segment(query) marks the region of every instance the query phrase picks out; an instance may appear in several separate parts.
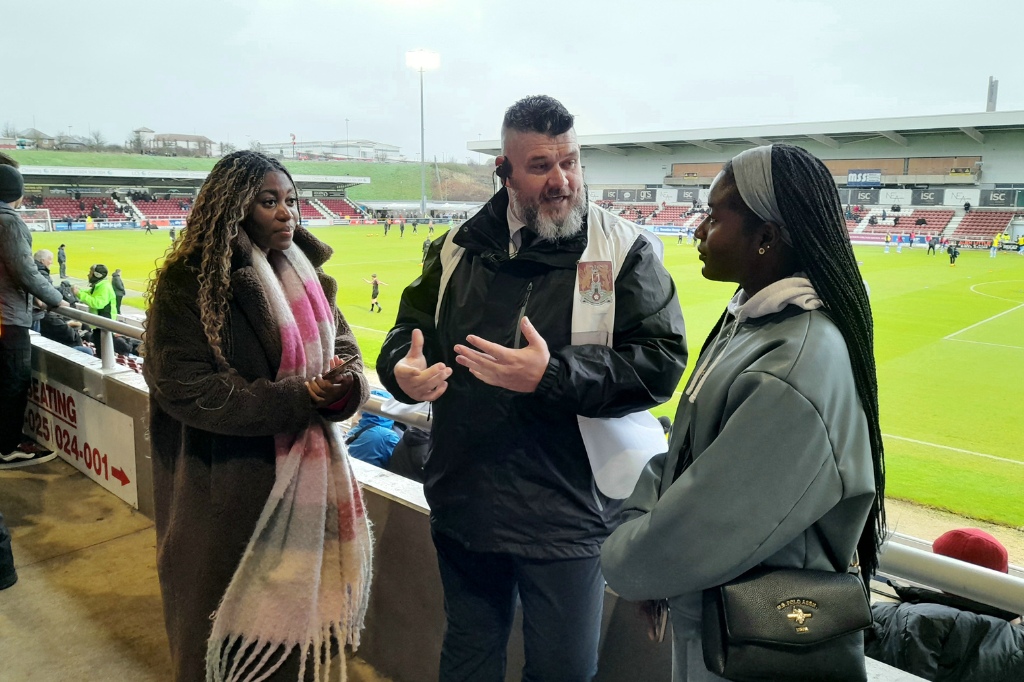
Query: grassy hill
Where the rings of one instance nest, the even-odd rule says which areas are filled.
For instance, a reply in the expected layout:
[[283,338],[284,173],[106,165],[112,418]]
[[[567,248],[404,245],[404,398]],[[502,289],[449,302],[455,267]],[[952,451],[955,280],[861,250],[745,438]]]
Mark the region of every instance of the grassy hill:
[[[420,166],[415,163],[326,162],[292,161],[285,160],[285,165],[294,174],[371,177],[371,184],[353,187],[348,194],[356,201],[377,200],[414,201],[420,198]],[[171,170],[210,171],[218,159],[211,158],[170,157],[121,153],[19,150],[6,151],[22,165]],[[427,198],[457,201],[484,201],[491,193],[488,170],[484,167],[459,164],[441,164],[436,168],[432,165],[427,168]]]

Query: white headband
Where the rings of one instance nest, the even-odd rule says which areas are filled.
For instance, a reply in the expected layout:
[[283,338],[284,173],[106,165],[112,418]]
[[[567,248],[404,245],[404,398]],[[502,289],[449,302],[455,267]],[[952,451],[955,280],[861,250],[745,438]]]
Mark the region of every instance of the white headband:
[[792,246],[792,241],[777,203],[772,178],[772,145],[765,145],[746,150],[732,159],[732,168],[737,188],[744,203],[763,221],[775,223],[780,229],[782,240]]

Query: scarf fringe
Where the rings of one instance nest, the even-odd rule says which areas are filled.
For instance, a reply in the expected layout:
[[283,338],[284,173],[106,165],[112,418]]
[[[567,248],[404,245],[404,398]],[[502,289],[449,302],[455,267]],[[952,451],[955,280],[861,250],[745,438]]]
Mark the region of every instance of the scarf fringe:
[[[308,663],[313,661],[313,679],[325,682],[330,679],[333,658],[331,648],[333,643],[338,643],[338,658],[344,657],[344,648],[346,644],[355,650],[358,646],[362,622],[358,623],[358,627],[346,627],[338,622],[332,622],[322,627],[317,637],[302,644],[295,643],[285,644],[267,641],[252,641],[241,635],[233,636],[218,645],[211,641],[208,648],[206,666],[207,671],[206,682],[262,682],[274,674],[295,652],[300,654],[298,680],[305,680]],[[346,665],[339,661],[342,682],[346,679]]]

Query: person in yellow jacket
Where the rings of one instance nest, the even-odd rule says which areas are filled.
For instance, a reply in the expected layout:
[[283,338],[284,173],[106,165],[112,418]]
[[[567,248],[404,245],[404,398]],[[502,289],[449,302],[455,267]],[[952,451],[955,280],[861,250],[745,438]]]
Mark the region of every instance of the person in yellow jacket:
[[990,258],[995,258],[1000,247],[1000,243],[1001,235],[997,233],[993,238],[990,250]]
[[89,282],[92,286],[87,292],[74,285],[73,290],[78,300],[90,307],[90,312],[105,317],[116,320],[116,295],[110,282],[107,278],[108,270],[104,264],[96,264],[90,267],[89,276]]

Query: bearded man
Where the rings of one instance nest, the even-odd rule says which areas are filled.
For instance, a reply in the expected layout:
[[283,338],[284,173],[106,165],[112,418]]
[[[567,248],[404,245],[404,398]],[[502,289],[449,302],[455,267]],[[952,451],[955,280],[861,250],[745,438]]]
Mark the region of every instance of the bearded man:
[[536,95],[516,102],[505,114],[495,172],[504,185],[473,218],[430,244],[422,275],[404,290],[396,323],[384,343],[376,368],[384,384],[402,403],[432,402],[434,418],[424,483],[444,591],[447,625],[442,646],[439,680],[505,680],[506,650],[518,595],[522,603],[525,658],[522,680],[590,681],[596,675],[604,586],[599,564],[601,543],[617,525],[621,502],[606,495],[581,434],[580,418],[620,418],[669,400],[677,386],[687,358],[682,315],[673,282],[660,260],[660,241],[634,225],[588,202],[572,115],[554,98]]

